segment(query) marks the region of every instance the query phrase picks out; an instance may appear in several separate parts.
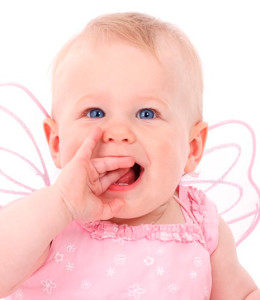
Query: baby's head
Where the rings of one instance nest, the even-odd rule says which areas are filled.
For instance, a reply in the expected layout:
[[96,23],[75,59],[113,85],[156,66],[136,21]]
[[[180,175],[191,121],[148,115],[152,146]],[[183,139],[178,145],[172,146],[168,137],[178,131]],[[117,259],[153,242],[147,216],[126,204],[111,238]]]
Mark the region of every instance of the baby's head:
[[52,119],[45,121],[45,130],[54,162],[58,168],[64,167],[72,158],[88,134],[96,127],[101,128],[103,134],[93,153],[93,157],[120,156],[132,156],[140,168],[134,171],[134,182],[117,182],[128,187],[122,188],[113,187],[101,195],[106,202],[115,197],[123,197],[128,204],[120,211],[121,217],[128,218],[145,215],[168,201],[176,189],[183,174],[194,170],[201,158],[206,140],[207,126],[202,120],[202,78],[199,58],[186,36],[176,27],[142,14],[127,13],[107,15],[94,20],[77,36],[64,47],[57,58],[53,74],[53,100]]
[[[174,73],[173,84],[179,85],[179,89],[183,89],[183,93],[181,101],[187,105],[187,109],[186,114],[189,114],[189,119],[193,122],[197,122],[202,120],[203,92],[203,85],[202,72],[200,60],[193,46],[185,34],[175,26],[144,14],[138,13],[116,13],[99,17],[91,21],[82,32],[69,41],[62,49],[57,56],[53,68],[53,114],[55,114],[55,106],[59,91],[57,78],[59,78],[62,72],[66,71],[66,56],[89,43],[102,47],[102,44],[110,44],[120,41],[141,49],[151,55],[160,62],[172,64]],[[175,77],[179,77],[177,83]]]

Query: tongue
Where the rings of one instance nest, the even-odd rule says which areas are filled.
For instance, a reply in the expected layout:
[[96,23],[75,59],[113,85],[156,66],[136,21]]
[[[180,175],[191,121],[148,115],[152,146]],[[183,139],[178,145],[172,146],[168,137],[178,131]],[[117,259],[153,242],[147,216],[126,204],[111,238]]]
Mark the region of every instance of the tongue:
[[121,177],[115,184],[123,184],[121,183],[128,184],[132,184],[136,179],[135,173],[133,169],[134,168],[130,168],[128,172]]

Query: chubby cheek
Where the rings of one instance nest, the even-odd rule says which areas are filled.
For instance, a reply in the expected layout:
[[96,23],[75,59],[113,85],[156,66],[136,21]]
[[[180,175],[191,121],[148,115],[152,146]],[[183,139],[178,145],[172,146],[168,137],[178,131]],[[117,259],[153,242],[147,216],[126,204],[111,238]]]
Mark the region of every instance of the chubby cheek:
[[62,169],[72,158],[73,158],[79,147],[79,145],[74,142],[75,143],[70,143],[69,141],[65,141],[61,140],[60,143],[60,160]]
[[73,158],[77,151],[80,147],[85,138],[85,135],[79,135],[77,132],[77,134],[72,130],[70,130],[66,132],[65,133],[61,132],[59,138],[59,143],[60,159],[62,169],[72,158]]
[[184,169],[187,161],[188,155],[188,144],[183,141],[181,137],[178,137],[169,135],[169,139],[164,139],[158,144],[156,152],[157,152],[157,160],[156,158],[157,164],[158,174],[153,174],[161,183],[166,189],[173,190],[177,187],[184,172]]

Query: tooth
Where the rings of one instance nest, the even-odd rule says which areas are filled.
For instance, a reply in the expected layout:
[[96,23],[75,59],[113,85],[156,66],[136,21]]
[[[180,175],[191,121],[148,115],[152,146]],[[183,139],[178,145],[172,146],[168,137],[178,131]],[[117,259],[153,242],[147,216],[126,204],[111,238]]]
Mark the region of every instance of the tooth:
[[125,186],[129,184],[125,183],[114,183],[114,185],[125,185]]

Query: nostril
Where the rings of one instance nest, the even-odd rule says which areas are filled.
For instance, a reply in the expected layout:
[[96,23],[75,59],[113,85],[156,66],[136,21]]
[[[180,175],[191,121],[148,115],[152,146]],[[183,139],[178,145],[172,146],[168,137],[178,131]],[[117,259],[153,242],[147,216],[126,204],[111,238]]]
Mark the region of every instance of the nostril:
[[121,142],[119,141],[127,143],[129,142],[129,139],[127,138],[120,138],[122,139],[118,138],[112,138],[110,137],[105,140],[108,142]]
[[[119,140],[117,141],[121,141],[118,139],[108,138],[107,141],[109,142],[113,142]],[[120,140],[123,142],[128,142],[129,141],[126,137],[125,139]]]

